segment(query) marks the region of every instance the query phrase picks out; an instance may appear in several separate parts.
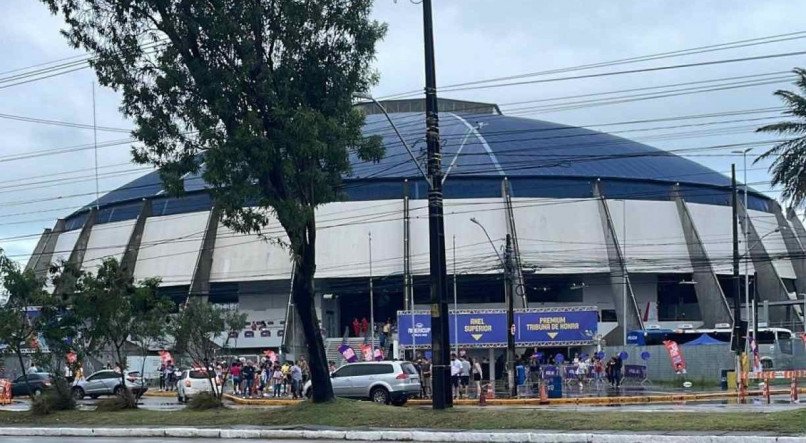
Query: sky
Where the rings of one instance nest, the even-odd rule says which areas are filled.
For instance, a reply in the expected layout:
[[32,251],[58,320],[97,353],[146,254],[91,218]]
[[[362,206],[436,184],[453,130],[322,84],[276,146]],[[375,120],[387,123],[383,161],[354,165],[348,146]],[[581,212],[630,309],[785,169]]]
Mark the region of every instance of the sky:
[[[644,1],[622,2],[581,1],[544,2],[521,0],[436,0],[433,7],[437,81],[441,97],[498,103],[506,114],[598,129],[598,125],[684,116],[781,107],[781,103],[771,94],[775,89],[792,89],[792,77],[786,74],[795,66],[806,66],[805,55],[591,78],[450,91],[448,85],[610,61],[764,37],[806,31],[801,3],[787,0],[721,2],[716,0],[693,2]],[[85,53],[71,48],[60,34],[63,19],[51,15],[42,3],[29,0],[0,0],[0,248],[23,264],[44,228],[95,199],[94,149],[24,158],[25,154],[93,144],[93,130],[21,122],[4,116],[22,116],[92,125],[94,89],[97,126],[126,129],[132,126],[118,111],[120,96],[113,90],[94,86],[95,76],[89,68],[20,85],[5,80],[21,71],[8,72]],[[606,126],[608,131],[664,149],[690,149],[688,158],[727,174],[733,161],[742,173],[742,155],[730,154],[731,148],[703,150],[697,148],[772,140],[775,136],[752,133],[757,126],[778,120],[778,109],[764,113],[678,122]],[[410,0],[376,0],[373,17],[389,25],[388,34],[378,46],[375,67],[381,79],[371,92],[377,99],[422,90],[424,82],[422,20],[422,6]],[[768,80],[767,84],[597,106],[584,104],[572,109],[547,109],[545,105],[573,103],[591,98],[566,97],[643,88],[762,74],[754,80]],[[773,43],[596,69],[522,78],[521,81],[806,51],[806,37]],[[123,143],[98,149],[98,191],[102,194],[146,173],[150,169],[130,164],[130,146]],[[768,163],[751,164],[757,154],[769,145],[760,144],[749,155],[748,182],[759,191],[777,199],[780,194],[769,186]],[[98,144],[126,140],[126,132],[98,131]],[[721,124],[660,129],[651,128],[722,120]],[[649,89],[625,94],[654,92]],[[717,82],[693,85],[723,85]]]

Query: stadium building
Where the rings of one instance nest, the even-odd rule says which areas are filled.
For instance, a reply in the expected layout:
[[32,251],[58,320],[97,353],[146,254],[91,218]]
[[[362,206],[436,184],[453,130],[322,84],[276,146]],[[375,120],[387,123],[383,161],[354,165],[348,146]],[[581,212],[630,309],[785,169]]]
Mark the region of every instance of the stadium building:
[[[731,189],[728,177],[680,156],[602,132],[502,114],[495,104],[440,100],[440,128],[443,145],[446,247],[449,281],[455,282],[458,309],[503,308],[504,282],[499,256],[507,233],[514,239],[516,307],[597,306],[600,320],[598,331],[609,344],[620,343],[621,329],[730,327],[733,303]],[[180,303],[190,296],[206,296],[210,302],[239,307],[260,327],[238,332],[236,346],[243,349],[295,348],[294,316],[290,301],[291,261],[281,242],[268,242],[232,231],[220,224],[202,178],[192,175],[185,177],[186,195],[180,198],[166,196],[156,171],[131,182],[58,221],[42,235],[28,266],[44,276],[50,263],[66,259],[92,271],[105,256],[120,259],[137,279],[160,276],[164,293]],[[370,318],[370,281],[376,322],[395,317],[397,310],[428,307],[429,289],[427,185],[383,113],[374,104],[361,104],[367,114],[365,134],[383,136],[386,157],[376,164],[354,161],[351,175],[344,178],[344,200],[317,208],[317,308],[325,335],[339,338],[354,319]],[[805,230],[793,213],[785,214],[774,200],[751,190],[748,196],[748,261],[740,269],[752,275],[751,291],[760,295],[760,321],[788,326],[800,324],[800,307],[776,305],[806,292]],[[383,101],[392,121],[423,165],[426,153],[422,100]],[[280,240],[285,236],[278,223],[271,224],[264,233]],[[487,230],[494,245],[471,217]],[[745,212],[740,195],[740,220]]]

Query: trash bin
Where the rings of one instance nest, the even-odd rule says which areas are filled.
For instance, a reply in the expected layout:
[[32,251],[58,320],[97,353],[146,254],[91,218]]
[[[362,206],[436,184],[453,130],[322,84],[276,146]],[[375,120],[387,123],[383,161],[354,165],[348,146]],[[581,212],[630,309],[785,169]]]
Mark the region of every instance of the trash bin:
[[732,372],[731,371],[730,369],[720,369],[719,372],[719,386],[723,391],[727,391],[728,389],[728,372]]
[[517,386],[524,385],[526,381],[526,370],[524,366],[523,365],[520,365],[516,366],[516,382]]
[[561,376],[555,376],[547,379],[547,394],[549,398],[562,398],[562,394],[563,380]]

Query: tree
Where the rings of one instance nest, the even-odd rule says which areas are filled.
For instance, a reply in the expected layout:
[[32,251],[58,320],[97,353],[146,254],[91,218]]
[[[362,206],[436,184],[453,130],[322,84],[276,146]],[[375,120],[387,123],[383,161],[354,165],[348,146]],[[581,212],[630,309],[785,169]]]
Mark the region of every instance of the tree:
[[[186,305],[174,319],[170,331],[175,340],[174,350],[187,355],[197,367],[203,367],[207,374],[207,378],[211,386],[211,390],[220,401],[224,389],[217,390],[214,383],[215,375],[213,366],[216,354],[219,348],[225,347],[229,340],[228,332],[233,330],[240,331],[246,326],[246,315],[211,304],[199,298],[191,298]],[[219,346],[216,342],[222,339],[223,335],[223,345]]]
[[[21,270],[16,262],[6,257],[0,248],[0,281],[7,291],[8,299],[4,305],[0,306],[0,341],[6,345],[6,351],[16,355],[23,375],[27,373],[25,365],[24,352],[36,350],[39,346],[39,332],[42,328],[42,323],[45,317],[41,315],[41,311],[50,309],[53,304],[52,297],[44,290],[45,280],[37,277],[32,270]],[[25,381],[30,397],[34,400],[34,393],[26,376]]]
[[796,67],[793,72],[797,75],[796,86],[800,89],[800,93],[786,90],[777,90],[774,94],[784,102],[788,109],[784,114],[794,117],[794,120],[786,121],[764,126],[756,131],[761,132],[770,132],[793,137],[775,145],[754,161],[756,162],[769,158],[774,158],[770,171],[772,175],[772,185],[779,185],[783,187],[782,198],[790,202],[793,207],[802,206],[806,199],[806,69]]
[[[95,275],[86,272],[78,281],[71,302],[72,310],[80,320],[79,334],[85,337],[91,337],[98,345],[95,351],[105,346],[113,350],[120,369],[120,389],[118,393],[130,398],[126,382],[127,355],[123,348],[135,337],[139,340],[148,340],[163,336],[166,329],[165,320],[172,306],[171,301],[158,295],[157,290],[159,280],[152,279],[136,284],[115,258],[103,260]],[[128,407],[136,408],[136,402],[132,401]]]
[[101,83],[123,92],[122,112],[135,120],[134,136],[143,146],[132,149],[135,162],[157,166],[170,194],[182,193],[184,174],[200,173],[209,187],[215,205],[221,210],[223,223],[241,233],[261,233],[274,216],[285,230],[294,267],[292,297],[300,319],[309,354],[314,403],[333,399],[326,358],[313,303],[316,235],[315,207],[341,198],[341,178],[350,172],[350,154],[364,161],[378,160],[384,153],[379,137],[362,137],[363,114],[351,105],[354,93],[367,91],[378,77],[369,67],[375,53],[375,44],[385,34],[386,26],[368,18],[373,0],[219,0],[203,2],[188,0],[42,0],[55,13],[62,13],[68,26],[64,33],[73,46],[88,49],[95,57],[90,61]]

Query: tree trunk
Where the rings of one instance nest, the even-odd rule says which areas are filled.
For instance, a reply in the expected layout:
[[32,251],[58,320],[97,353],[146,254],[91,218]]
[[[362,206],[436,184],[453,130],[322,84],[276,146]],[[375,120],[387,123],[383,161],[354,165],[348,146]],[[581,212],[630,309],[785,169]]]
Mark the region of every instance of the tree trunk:
[[302,327],[308,353],[312,387],[312,402],[317,403],[330,401],[334,398],[324,346],[315,309],[314,296],[315,250],[316,229],[313,215],[309,215],[309,220],[304,229],[306,235],[299,235],[300,243],[295,250],[295,261],[296,269],[294,276],[292,296]]
[[31,385],[27,376],[29,372],[25,369],[23,355],[18,345],[14,351],[18,358],[18,359],[28,392],[30,399],[33,401],[35,397],[31,389]]

